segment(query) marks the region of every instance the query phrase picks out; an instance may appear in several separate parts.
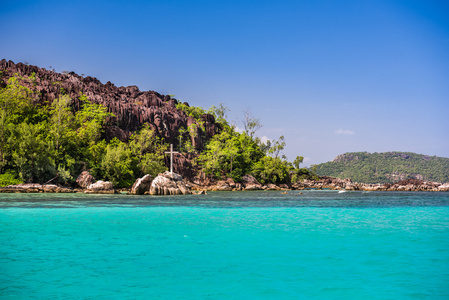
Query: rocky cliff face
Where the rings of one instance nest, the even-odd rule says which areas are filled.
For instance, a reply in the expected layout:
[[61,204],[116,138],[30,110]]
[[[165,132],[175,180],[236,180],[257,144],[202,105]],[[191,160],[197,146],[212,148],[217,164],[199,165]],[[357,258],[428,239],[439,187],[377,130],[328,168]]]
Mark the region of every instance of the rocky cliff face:
[[346,162],[357,161],[359,160],[359,156],[351,154],[352,153],[344,153],[346,154],[341,154],[336,157],[333,161],[334,162]]
[[[103,85],[97,78],[80,76],[73,72],[59,73],[34,66],[17,63],[3,59],[0,63],[0,85],[4,86],[9,78],[15,74],[22,76],[30,76],[34,73],[36,77],[36,81],[25,85],[38,93],[35,97],[36,103],[50,103],[61,94],[61,88],[73,99],[72,106],[75,111],[79,110],[81,105],[79,98],[81,92],[93,103],[104,105],[115,117],[109,119],[105,134],[107,139],[118,138],[125,142],[133,132],[141,128],[142,124],[149,123],[157,135],[176,146],[178,142],[176,138],[179,134],[179,129],[184,128],[196,122],[193,118],[188,116],[183,111],[176,109],[177,100],[167,95],[162,95],[154,91],[140,91],[137,86],[117,87],[109,81]],[[218,129],[213,116],[206,113],[200,119],[205,122],[205,132],[198,132],[197,137],[192,138],[192,145],[200,151],[204,145],[205,139],[212,137]]]

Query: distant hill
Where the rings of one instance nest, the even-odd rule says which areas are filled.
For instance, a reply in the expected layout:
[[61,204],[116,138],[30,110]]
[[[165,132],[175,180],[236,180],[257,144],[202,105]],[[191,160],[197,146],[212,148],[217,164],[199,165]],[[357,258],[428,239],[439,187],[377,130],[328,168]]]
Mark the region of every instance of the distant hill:
[[443,182],[449,182],[449,158],[430,156],[408,152],[388,152],[380,153],[355,152],[351,153],[346,153],[338,156],[332,161],[316,165],[316,174],[321,176],[325,175],[340,178],[349,178],[356,182],[365,183],[390,183],[412,178],[429,181]]

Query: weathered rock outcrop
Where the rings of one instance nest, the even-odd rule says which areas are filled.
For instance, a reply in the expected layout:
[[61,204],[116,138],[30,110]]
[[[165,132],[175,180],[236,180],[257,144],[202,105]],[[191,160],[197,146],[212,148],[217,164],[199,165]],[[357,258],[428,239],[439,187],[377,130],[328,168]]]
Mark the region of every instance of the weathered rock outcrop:
[[85,189],[90,185],[95,182],[95,180],[91,174],[87,171],[83,171],[78,177],[76,180],[76,182],[81,188]]
[[141,178],[138,178],[131,188],[131,194],[142,195],[150,191],[151,185],[151,184],[153,180],[152,176],[148,174],[147,174]]
[[254,176],[247,174],[242,177],[241,182],[245,188],[248,185],[252,185],[257,184],[255,185],[260,185],[260,184]]
[[190,188],[183,180],[181,175],[175,173],[171,173],[168,171],[160,174],[152,181],[150,191],[150,195],[182,195],[180,194],[186,195],[191,194]]
[[243,190],[243,187],[241,183],[237,183],[231,178],[226,178],[226,180],[221,180],[215,181],[208,179],[210,178],[205,178],[201,180],[197,178],[192,182],[189,184],[192,186],[192,190],[203,191],[205,190],[210,191],[239,191]]
[[242,178],[242,184],[246,191],[247,190],[258,190],[262,189],[262,185],[258,182],[256,178],[255,178],[251,175],[244,175]]
[[117,193],[112,183],[108,181],[104,181],[100,180],[88,186],[84,193],[89,194],[113,194]]
[[215,183],[217,184],[213,186],[209,189],[211,190],[220,191],[232,191],[235,187],[235,182],[233,186],[226,181],[222,180]]
[[443,184],[438,187],[438,191],[449,191],[449,183],[444,183],[446,184]]
[[[82,92],[92,102],[107,107],[109,112],[116,115],[108,120],[108,125],[105,129],[105,138],[110,139],[116,137],[123,141],[128,139],[131,133],[141,128],[143,124],[148,123],[158,136],[177,146],[179,142],[177,138],[180,129],[197,122],[194,118],[187,116],[186,113],[176,108],[177,100],[167,95],[162,95],[154,91],[140,91],[137,86],[117,87],[109,81],[104,85],[97,79],[89,76],[85,77],[80,76],[73,72],[67,72],[59,73],[34,66],[17,63],[3,59],[0,63],[0,70],[3,74],[0,78],[0,86],[4,86],[9,78],[17,73],[21,76],[30,76],[35,73],[35,81],[24,81],[22,84],[37,92],[34,96],[35,103],[51,103],[54,99],[59,97],[62,89],[71,97],[73,110],[78,111],[82,106],[79,96]],[[192,145],[199,150],[204,146],[204,141],[216,134],[219,128],[212,115],[206,114],[200,117],[205,129],[203,133],[201,126],[196,126],[196,136],[192,137]]]
[[274,184],[270,184],[272,183],[266,185],[266,190],[280,190],[282,189],[278,186]]
[[[192,153],[177,153],[173,154],[173,172],[179,174],[184,178],[192,179],[197,173],[199,168],[193,164],[192,163],[195,157],[196,156]],[[166,166],[170,166],[170,157],[171,156],[167,155],[164,158],[164,162]]]

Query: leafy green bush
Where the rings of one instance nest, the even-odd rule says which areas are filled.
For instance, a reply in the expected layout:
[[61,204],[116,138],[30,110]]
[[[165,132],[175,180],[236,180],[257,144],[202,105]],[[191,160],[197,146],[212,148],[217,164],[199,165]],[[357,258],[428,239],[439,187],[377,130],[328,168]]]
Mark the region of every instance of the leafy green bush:
[[206,112],[203,108],[194,106],[189,106],[179,102],[176,106],[177,109],[180,110],[184,111],[188,116],[192,116],[196,121],[200,121],[200,117],[205,114],[206,114]]
[[0,174],[0,187],[4,187],[4,186],[21,184],[24,182],[16,178],[13,174],[9,173],[4,173],[6,174]]
[[254,164],[252,170],[252,174],[261,184],[271,183],[275,184],[286,183],[290,180],[288,166],[286,165],[286,161],[284,161],[279,158],[275,158],[268,156],[264,156],[261,160]]
[[205,149],[198,158],[198,162],[202,165],[204,172],[208,175],[219,179],[229,177],[238,182],[245,174],[249,174],[254,163],[258,161],[263,157],[263,153],[255,141],[245,133],[238,133],[232,127],[227,127],[227,129],[216,135],[210,140]]
[[135,178],[134,173],[135,168],[136,170],[137,161],[130,150],[125,143],[119,141],[115,138],[106,148],[106,153],[101,163],[101,168],[103,172],[104,179],[111,181],[116,187],[127,187],[131,186],[134,182]]

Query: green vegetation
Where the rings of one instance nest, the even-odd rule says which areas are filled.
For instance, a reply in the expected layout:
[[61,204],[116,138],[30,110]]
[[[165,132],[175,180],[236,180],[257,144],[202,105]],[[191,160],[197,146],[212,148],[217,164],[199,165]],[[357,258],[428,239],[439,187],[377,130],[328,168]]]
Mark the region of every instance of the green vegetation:
[[[147,123],[139,131],[134,133],[126,143],[115,138],[110,141],[103,140],[104,127],[109,118],[113,117],[104,106],[93,103],[83,94],[78,95],[81,105],[81,109],[75,112],[72,107],[72,100],[61,88],[59,96],[51,103],[40,104],[32,100],[39,96],[30,89],[23,86],[23,82],[33,82],[34,77],[25,78],[17,76],[10,78],[5,88],[0,88],[0,186],[28,182],[44,183],[48,182],[73,185],[78,175],[84,170],[88,170],[95,178],[110,181],[117,187],[130,187],[138,177],[148,174],[154,176],[167,169],[164,164],[164,153],[168,147],[165,141],[156,136]],[[285,156],[280,155],[286,144],[283,135],[276,141],[268,141],[264,143],[254,135],[261,126],[259,120],[253,117],[248,111],[244,113],[244,132],[240,133],[226,120],[228,109],[222,104],[206,109],[179,103],[175,106],[194,119],[194,123],[178,131],[179,151],[194,154],[194,162],[209,178],[217,180],[231,177],[238,183],[245,174],[252,174],[262,183],[288,183],[310,177],[308,169],[298,168],[303,158],[298,156],[293,163],[288,162]],[[205,113],[213,114],[220,132],[208,140],[203,136],[205,132],[203,122]],[[192,142],[199,136],[205,144],[203,149],[194,148]]]
[[[273,142],[269,140],[264,144],[257,138],[253,137],[249,134],[253,135],[260,125],[253,126],[260,123],[253,118],[252,126],[248,126],[246,131],[242,133],[237,132],[234,126],[230,126],[226,121],[223,127],[223,131],[212,138],[207,145],[205,150],[198,156],[198,162],[202,167],[203,171],[212,178],[217,179],[224,179],[229,176],[238,183],[245,174],[251,174],[262,184],[274,183],[275,184],[288,183],[302,179],[307,178],[311,175],[307,169],[300,169],[299,166],[303,158],[297,157],[295,161],[296,165],[288,162],[286,156],[279,157],[279,155],[286,145],[283,135],[278,140]],[[222,106],[220,111],[224,111]],[[219,120],[223,119],[215,117]]]
[[214,136],[207,145],[205,150],[199,155],[198,160],[199,163],[202,167],[204,172],[212,178],[219,179],[230,177],[236,181],[240,181],[241,177],[251,172],[254,163],[260,160],[264,155],[257,143],[244,133],[237,133],[233,127],[227,126],[221,133]]
[[[256,131],[262,127],[259,120],[253,116],[249,111],[245,111],[243,120],[244,132],[242,133],[236,131],[234,126],[229,124],[226,119],[229,109],[221,103],[217,106],[213,106],[207,110],[200,107],[188,106],[179,102],[176,107],[195,119],[202,127],[201,116],[206,112],[213,115],[216,121],[222,128],[221,132],[208,141],[204,149],[197,157],[196,162],[205,174],[212,179],[220,180],[229,177],[238,183],[245,174],[250,174],[263,184],[273,183],[277,184],[294,182],[311,177],[311,173],[305,168],[299,168],[299,164],[303,162],[303,157],[298,156],[293,163],[288,162],[285,156],[279,157],[286,144],[284,137],[282,136],[276,141],[269,140],[265,143],[255,136]],[[180,150],[185,151],[192,152],[190,137],[194,136],[196,129],[193,124],[193,128],[188,128],[180,131]]]
[[342,178],[350,178],[354,181],[362,183],[390,183],[405,179],[412,178],[440,182],[449,182],[449,158],[445,158],[433,156],[432,157],[408,152],[394,152],[378,153],[357,152],[353,153],[347,153],[339,156],[333,161],[321,164],[315,166],[317,175],[324,175]]
[[110,180],[118,187],[128,187],[133,184],[136,178],[147,173],[154,175],[166,169],[163,162],[163,153],[167,147],[154,134],[147,125],[133,135],[128,144],[115,139],[108,143],[102,138],[103,128],[108,118],[112,116],[103,105],[91,103],[84,94],[78,95],[83,107],[75,113],[70,106],[72,99],[61,90],[60,96],[49,105],[40,105],[33,102],[34,92],[20,84],[34,79],[16,76],[10,78],[5,88],[0,89],[0,186],[25,182],[37,182],[41,183],[50,182],[72,185],[82,170],[90,170],[93,176],[99,179]]
[[186,105],[180,102],[179,103],[175,105],[177,109],[183,111],[189,116],[193,117],[196,121],[200,121],[201,120],[201,116],[205,114],[206,112],[203,108],[199,107],[191,106]]
[[13,185],[22,184],[23,182],[15,177],[13,174],[9,173],[4,173],[6,174],[0,174],[0,187],[3,186]]

